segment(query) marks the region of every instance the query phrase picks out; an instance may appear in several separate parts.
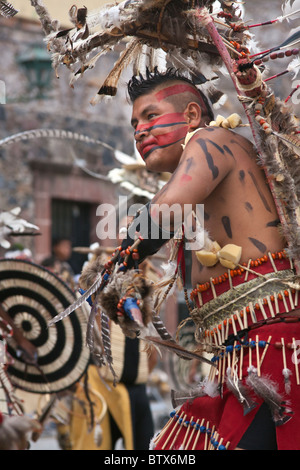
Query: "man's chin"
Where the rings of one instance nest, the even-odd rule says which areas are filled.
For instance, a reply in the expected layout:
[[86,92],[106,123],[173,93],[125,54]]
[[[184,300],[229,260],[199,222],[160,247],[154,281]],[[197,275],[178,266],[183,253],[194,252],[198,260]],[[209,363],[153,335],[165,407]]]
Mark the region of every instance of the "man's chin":
[[167,171],[169,171],[164,169],[164,164],[163,166],[162,162],[158,162],[154,160],[151,160],[151,158],[145,160],[146,168],[149,171],[156,172],[158,173]]
[[144,156],[144,160],[146,167],[146,169],[150,171],[156,172],[169,171],[165,169],[166,164],[162,155],[156,150],[154,150],[154,151]]

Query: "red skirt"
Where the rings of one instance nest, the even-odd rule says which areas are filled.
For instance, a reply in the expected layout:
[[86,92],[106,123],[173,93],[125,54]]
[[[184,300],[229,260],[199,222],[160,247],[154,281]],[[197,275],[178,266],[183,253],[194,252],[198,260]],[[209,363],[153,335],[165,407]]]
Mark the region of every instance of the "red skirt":
[[[298,358],[300,354],[300,319],[289,310],[290,319],[281,314],[286,310],[282,304],[276,318],[276,322],[260,322],[260,326],[247,330],[240,340],[225,344],[221,351],[212,358],[214,365],[209,379],[211,387],[207,389],[207,380],[198,386],[198,396],[187,400],[182,406],[177,408],[171,413],[170,420],[153,441],[154,450],[234,450],[254,419],[263,401],[268,405],[275,425],[277,445],[278,450],[300,450],[300,388]],[[286,269],[286,262],[281,269]]]

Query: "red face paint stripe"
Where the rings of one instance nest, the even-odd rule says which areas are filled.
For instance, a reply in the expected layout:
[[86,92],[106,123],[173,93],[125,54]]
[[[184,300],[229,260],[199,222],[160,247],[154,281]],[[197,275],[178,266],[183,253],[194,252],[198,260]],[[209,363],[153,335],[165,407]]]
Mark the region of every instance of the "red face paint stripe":
[[160,101],[170,96],[186,92],[192,93],[196,96],[201,99],[201,95],[192,86],[184,84],[176,85],[174,85],[163,89],[156,93],[155,96],[158,101]]
[[195,89],[191,86],[187,84],[177,84],[179,85],[174,85],[163,89],[156,93],[155,96],[158,101],[160,101],[168,97],[173,95],[182,93],[187,92],[194,94],[200,101],[201,102],[201,106],[203,109],[207,109],[207,107],[200,93]]
[[[150,130],[155,127],[165,126],[169,126],[181,124],[183,123],[182,119],[184,118],[184,114],[182,113],[169,113],[152,120],[152,121],[146,124],[142,124],[137,126],[135,130],[135,134],[145,130],[149,131]],[[186,121],[183,122],[186,123]]]
[[[155,137],[155,143],[151,144],[151,148],[147,151],[145,152],[141,151],[140,153],[143,159],[147,158],[149,154],[158,149],[168,147],[182,140],[186,135],[188,128],[188,126],[183,126],[181,129],[169,132],[159,135]],[[145,145],[145,149],[149,148]]]
[[172,131],[156,136],[157,141],[160,147],[161,146],[165,146],[166,144],[170,144],[175,141],[174,140],[176,137],[176,141],[185,137],[188,129],[187,125],[177,130],[173,131]]

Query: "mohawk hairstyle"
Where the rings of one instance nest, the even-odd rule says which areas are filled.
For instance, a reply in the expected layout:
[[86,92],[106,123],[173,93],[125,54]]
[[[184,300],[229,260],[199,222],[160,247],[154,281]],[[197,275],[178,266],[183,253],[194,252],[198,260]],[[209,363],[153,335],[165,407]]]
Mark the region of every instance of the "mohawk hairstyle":
[[212,122],[214,119],[214,114],[207,98],[202,91],[197,88],[194,82],[185,76],[181,75],[179,71],[173,68],[169,68],[164,72],[159,72],[157,67],[155,67],[152,73],[147,67],[145,77],[141,74],[137,77],[133,76],[127,85],[128,94],[131,102],[132,103],[139,97],[149,93],[153,91],[156,87],[166,82],[166,81],[177,80],[183,81],[194,87],[199,92],[199,98],[203,101],[206,108],[206,114]]

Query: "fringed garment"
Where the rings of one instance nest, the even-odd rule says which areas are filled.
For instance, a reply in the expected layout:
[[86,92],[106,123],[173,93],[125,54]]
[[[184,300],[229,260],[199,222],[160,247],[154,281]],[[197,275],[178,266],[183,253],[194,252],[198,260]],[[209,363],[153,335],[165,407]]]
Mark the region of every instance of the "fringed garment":
[[300,339],[300,312],[297,308],[298,302],[298,290],[290,280],[295,279],[292,262],[287,257],[270,255],[261,261],[247,264],[250,270],[240,270],[230,271],[216,280],[204,284],[195,289],[198,306],[191,314],[196,326],[196,337],[205,350],[212,353],[212,366],[207,378],[196,387],[185,392],[172,391],[174,411],[170,415],[170,420],[158,435],[153,439],[152,447],[157,450],[234,450],[249,427],[263,402],[268,406],[275,425],[278,450],[300,450],[299,432],[300,416],[300,387],[298,365],[298,347]]

